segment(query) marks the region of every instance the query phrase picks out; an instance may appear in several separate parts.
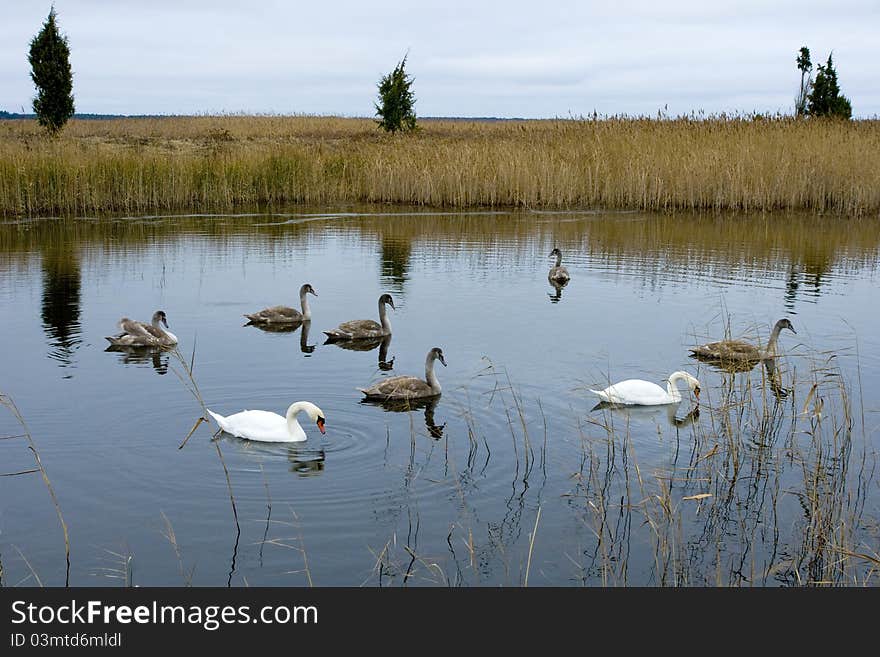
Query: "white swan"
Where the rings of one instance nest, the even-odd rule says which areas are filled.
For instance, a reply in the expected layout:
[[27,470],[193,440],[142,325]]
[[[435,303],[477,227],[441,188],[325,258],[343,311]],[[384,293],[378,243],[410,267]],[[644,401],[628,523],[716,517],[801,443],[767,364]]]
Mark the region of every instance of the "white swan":
[[323,412],[315,405],[307,401],[299,401],[290,405],[284,417],[274,412],[259,410],[247,410],[225,417],[208,409],[208,413],[213,417],[222,430],[235,436],[253,441],[276,442],[301,442],[307,440],[307,435],[296,419],[296,415],[304,410],[311,420],[315,421],[321,433],[325,433],[325,417]]
[[629,379],[614,384],[602,390],[589,390],[605,401],[613,404],[636,405],[656,405],[678,403],[683,399],[676,385],[679,380],[686,381],[690,390],[694,392],[696,398],[699,399],[700,389],[699,381],[687,372],[677,370],[668,377],[666,390],[654,383],[638,379]]

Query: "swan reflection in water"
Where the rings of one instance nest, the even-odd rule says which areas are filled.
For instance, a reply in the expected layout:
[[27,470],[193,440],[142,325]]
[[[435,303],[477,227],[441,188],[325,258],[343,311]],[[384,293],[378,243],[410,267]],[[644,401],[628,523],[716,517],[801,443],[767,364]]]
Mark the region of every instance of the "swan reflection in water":
[[393,369],[394,357],[388,360],[388,349],[392,339],[391,335],[373,338],[350,340],[335,340],[329,337],[323,345],[332,344],[342,349],[354,351],[370,351],[379,346],[378,361],[378,366],[381,371],[390,371]]
[[150,364],[158,375],[164,375],[168,372],[170,354],[174,351],[174,347],[109,345],[104,351],[107,352],[115,352],[120,354],[120,361],[126,365],[135,364]]
[[624,405],[601,401],[591,408],[590,412],[607,409],[624,417],[628,420],[653,420],[664,415],[671,426],[679,428],[695,423],[699,419],[700,413],[699,408],[696,404],[684,417],[677,414],[682,402],[650,406],[640,405]]
[[559,282],[551,280],[550,283],[556,292],[554,294],[548,293],[551,303],[557,303],[561,300],[562,294],[562,290],[567,286],[569,281]]
[[263,461],[284,456],[289,464],[289,471],[301,477],[310,477],[322,474],[325,468],[325,448],[305,443],[279,443],[257,442],[244,439],[224,433],[221,439],[233,444],[239,449]]
[[439,439],[443,437],[443,433],[446,426],[445,422],[441,425],[437,425],[434,418],[435,410],[439,402],[440,396],[430,398],[411,400],[370,400],[364,399],[359,402],[362,404],[380,407],[387,412],[407,412],[417,410],[424,410],[424,417],[425,423],[429,436],[435,439]]
[[285,324],[259,323],[249,323],[243,325],[245,326],[254,327],[262,331],[269,333],[292,333],[301,327],[300,342],[300,346],[301,352],[308,355],[314,352],[316,345],[308,345],[311,320],[306,320],[297,323]]
[[744,373],[753,370],[759,362],[763,365],[767,383],[776,400],[781,401],[788,397],[790,391],[782,385],[782,380],[779,369],[776,363],[777,356],[768,357],[756,360],[737,360],[722,361],[715,359],[702,357],[698,355],[691,355],[695,359],[699,360],[718,372],[730,374]]
[[324,449],[309,449],[302,446],[289,446],[287,452],[287,458],[290,464],[289,470],[301,477],[309,477],[319,475],[323,473],[325,466],[325,454]]

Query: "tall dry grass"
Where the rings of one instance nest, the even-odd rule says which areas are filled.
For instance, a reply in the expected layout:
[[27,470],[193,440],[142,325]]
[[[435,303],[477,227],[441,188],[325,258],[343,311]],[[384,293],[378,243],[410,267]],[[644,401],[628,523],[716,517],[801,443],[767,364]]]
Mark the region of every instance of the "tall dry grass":
[[472,121],[424,121],[418,134],[389,136],[380,133],[371,119],[228,116],[71,121],[59,139],[44,138],[33,121],[0,121],[0,212],[5,216],[114,211],[135,212],[189,208],[225,209],[252,204],[382,202],[458,207],[486,207],[762,210],[797,209],[853,215],[872,214],[880,211],[880,121],[807,121],[788,118],[734,117],[660,119],[630,118],[488,122]]

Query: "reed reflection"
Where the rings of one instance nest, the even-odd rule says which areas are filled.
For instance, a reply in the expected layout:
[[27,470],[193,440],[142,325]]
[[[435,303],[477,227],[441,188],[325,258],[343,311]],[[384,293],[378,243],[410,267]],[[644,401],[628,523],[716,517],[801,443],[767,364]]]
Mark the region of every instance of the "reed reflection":
[[408,281],[412,246],[412,242],[409,236],[388,236],[383,233],[380,240],[381,258],[381,274],[384,285],[393,287],[398,292],[403,292],[404,284]]

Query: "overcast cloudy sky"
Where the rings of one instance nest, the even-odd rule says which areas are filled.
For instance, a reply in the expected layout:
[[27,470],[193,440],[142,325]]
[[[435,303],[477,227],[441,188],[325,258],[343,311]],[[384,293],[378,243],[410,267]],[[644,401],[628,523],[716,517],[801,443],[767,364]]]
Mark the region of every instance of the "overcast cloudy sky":
[[[810,47],[814,63],[823,62],[832,49],[842,91],[851,99],[855,117],[880,116],[880,0],[676,0],[661,2],[646,0],[587,1],[541,0],[415,2],[379,0],[334,0],[325,2],[146,0],[55,0],[59,25],[70,41],[77,112],[134,114],[265,113],[373,116],[377,82],[408,51],[407,69],[413,76],[419,116],[551,117],[588,114],[654,114],[665,105],[670,115],[701,110],[708,112],[791,112],[800,77],[794,60],[801,45]],[[34,91],[27,61],[28,45],[49,12],[49,1],[4,1],[0,31],[0,109],[29,112]]]

